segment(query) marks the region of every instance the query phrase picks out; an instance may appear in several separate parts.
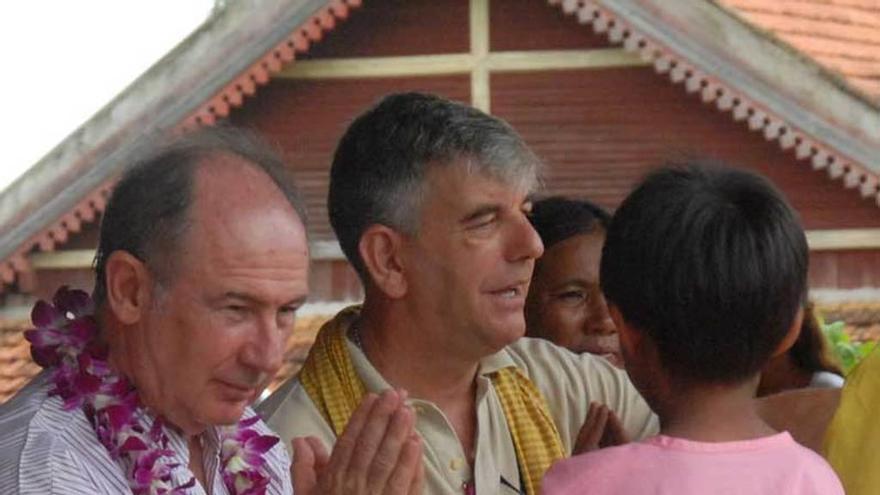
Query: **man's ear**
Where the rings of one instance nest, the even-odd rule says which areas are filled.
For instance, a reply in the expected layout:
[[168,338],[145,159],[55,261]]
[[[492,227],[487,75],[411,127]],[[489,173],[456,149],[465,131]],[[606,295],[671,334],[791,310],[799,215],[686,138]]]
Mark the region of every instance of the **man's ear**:
[[784,354],[792,347],[797,340],[801,332],[805,316],[803,307],[800,306],[791,324],[791,325],[783,339],[777,347],[773,354],[774,357]]
[[144,263],[133,255],[125,251],[118,250],[111,253],[106,262],[105,269],[105,278],[107,305],[117,320],[124,324],[130,325],[138,322],[143,317],[145,310],[149,307],[153,280]]
[[389,227],[378,224],[373,224],[367,228],[361,236],[358,247],[361,258],[372,280],[373,284],[390,298],[401,298],[407,293],[407,285],[401,251],[404,240],[402,234]]
[[621,347],[622,349],[625,345],[629,355],[633,355],[641,343],[643,336],[641,332],[636,331],[626,322],[617,306],[612,303],[608,303],[608,307],[609,313],[617,330]]

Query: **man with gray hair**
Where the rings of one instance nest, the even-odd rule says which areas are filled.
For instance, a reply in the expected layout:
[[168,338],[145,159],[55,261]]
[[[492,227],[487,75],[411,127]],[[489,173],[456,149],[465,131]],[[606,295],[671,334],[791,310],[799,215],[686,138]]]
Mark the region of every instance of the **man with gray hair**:
[[[622,371],[591,355],[575,355],[546,341],[525,338],[524,304],[535,260],[544,249],[529,221],[530,194],[536,186],[540,162],[509,125],[478,110],[431,95],[408,93],[391,95],[356,119],[342,137],[333,160],[328,206],[332,224],[343,250],[365,284],[364,305],[344,310],[322,328],[300,375],[286,384],[263,404],[261,411],[277,434],[294,441],[294,474],[320,470],[324,444],[348,449],[350,441],[340,436],[362,399],[387,389],[399,389],[407,405],[390,418],[385,429],[358,444],[358,450],[380,452],[414,424],[424,443],[425,488],[431,494],[539,493],[541,476],[553,461],[569,455],[581,442],[598,442],[597,435],[612,409],[628,434],[639,438],[657,430],[656,419]],[[388,474],[375,473],[364,482],[380,484]]]
[[[291,485],[288,451],[249,407],[281,365],[285,341],[308,292],[308,248],[302,204],[281,159],[252,135],[216,127],[185,136],[154,152],[126,172],[113,190],[102,220],[96,267],[94,302],[85,292],[61,288],[52,303],[38,302],[32,315],[36,329],[26,332],[36,361],[46,369],[0,409],[0,492],[4,494],[155,494],[159,493],[277,495],[308,494],[316,484],[337,494],[363,477],[367,469],[399,479],[409,488],[419,472],[421,443],[402,441],[380,453],[339,448],[327,461],[336,467],[341,457],[352,464],[332,471],[333,479],[301,477]],[[353,413],[359,420],[342,435],[353,445],[363,443],[402,406],[398,395],[389,391]]]

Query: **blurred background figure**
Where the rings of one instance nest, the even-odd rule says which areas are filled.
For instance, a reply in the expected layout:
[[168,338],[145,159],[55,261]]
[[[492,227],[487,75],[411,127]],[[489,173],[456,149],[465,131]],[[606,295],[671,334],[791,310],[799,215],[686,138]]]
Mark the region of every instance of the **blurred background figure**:
[[543,242],[545,249],[543,256],[537,260],[530,287],[525,309],[527,336],[546,339],[577,353],[587,352],[603,356],[618,366],[622,365],[617,334],[599,285],[599,264],[610,214],[598,206],[588,201],[555,196],[537,201],[533,205],[532,222]]
[[810,387],[819,388],[841,388],[844,384],[843,371],[831,356],[827,339],[823,333],[813,303],[808,303],[805,312],[802,327],[798,338],[788,352],[774,357],[763,370],[758,391],[759,397],[773,394],[788,390]]

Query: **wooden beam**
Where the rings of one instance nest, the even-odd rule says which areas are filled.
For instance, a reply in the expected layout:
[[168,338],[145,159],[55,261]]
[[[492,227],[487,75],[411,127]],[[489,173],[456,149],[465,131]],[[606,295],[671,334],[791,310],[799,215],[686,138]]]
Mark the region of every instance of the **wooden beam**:
[[10,322],[29,321],[33,307],[33,303],[32,303],[25,305],[6,306],[0,307],[0,321],[6,320],[7,324]]
[[[91,269],[96,250],[88,249],[81,250],[69,250],[35,253],[30,256],[31,265],[35,270],[68,269]],[[312,260],[344,260],[345,257],[337,241],[318,241],[310,243],[310,255]]]
[[620,67],[637,67],[651,65],[623,49],[607,48],[603,49],[522,51],[493,52],[480,59],[473,54],[459,54],[380,57],[344,58],[298,61],[274,76],[283,79],[345,79],[395,77],[416,77],[470,73],[482,64],[488,72],[516,72],[581,69],[598,69]]
[[82,269],[91,267],[95,256],[95,250],[89,249],[82,249],[80,250],[66,250],[36,253],[30,256],[31,265],[35,269],[49,270],[52,269]]
[[[806,232],[807,241],[811,251],[849,250],[880,249],[880,229],[870,228],[864,229],[812,230]],[[30,254],[31,267],[36,270],[61,269],[82,269],[91,268],[95,254],[94,250],[85,249],[81,250],[69,250]],[[317,241],[310,244],[311,260],[344,260],[345,257],[337,241]]]
[[323,79],[425,76],[469,73],[475,65],[471,54],[451,54],[449,55],[433,55],[386,57],[343,58],[335,59],[299,61],[293,64],[274,77],[285,79]]
[[470,0],[469,10],[470,42],[471,55],[476,63],[471,73],[471,102],[472,106],[487,113],[491,111],[491,97],[489,71],[486,66],[485,61],[489,54],[489,7],[488,0]]
[[337,241],[317,241],[310,244],[310,256],[311,260],[344,260],[346,259],[340,245]]
[[593,69],[647,66],[651,64],[644,61],[638,56],[621,49],[564,50],[526,51],[495,52],[486,59],[486,66],[492,72],[525,72],[554,70]]
[[849,229],[827,230],[814,230],[806,232],[807,240],[811,251],[849,250],[872,249],[880,249],[880,229],[873,228],[871,229]]

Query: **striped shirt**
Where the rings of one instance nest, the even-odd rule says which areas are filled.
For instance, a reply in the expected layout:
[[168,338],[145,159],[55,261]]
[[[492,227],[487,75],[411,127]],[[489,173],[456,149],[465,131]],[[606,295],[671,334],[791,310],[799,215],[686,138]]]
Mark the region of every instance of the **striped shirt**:
[[[99,441],[91,425],[80,410],[63,411],[61,398],[46,395],[51,385],[49,372],[44,371],[8,402],[0,406],[0,495],[53,494],[131,494],[127,480],[122,470]],[[267,494],[272,495],[292,494],[292,489],[289,475],[289,457],[284,446],[280,442],[265,454],[266,463],[264,468],[271,478]],[[228,495],[219,468],[219,440],[217,428],[210,428],[200,436],[204,449],[205,471],[210,489],[207,493],[215,495]],[[168,427],[169,448],[175,453],[172,461],[186,467],[189,462],[189,449],[183,436]],[[181,486],[190,479],[189,469],[173,469],[174,483]],[[205,495],[207,491],[197,482],[187,493],[194,495]],[[252,427],[262,434],[272,433],[264,423],[259,422]],[[246,409],[245,416],[254,415],[253,411]]]

